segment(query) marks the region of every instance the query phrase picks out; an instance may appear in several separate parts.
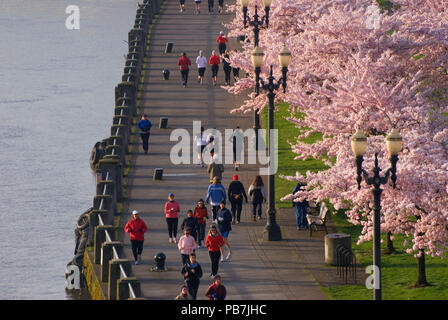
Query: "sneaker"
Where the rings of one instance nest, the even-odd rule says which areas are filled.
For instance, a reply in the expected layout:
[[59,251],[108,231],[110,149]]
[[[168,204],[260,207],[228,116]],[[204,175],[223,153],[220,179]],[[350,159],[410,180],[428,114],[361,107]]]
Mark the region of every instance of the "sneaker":
[[223,262],[225,261],[224,256],[221,256],[221,257],[220,261]]
[[258,220],[261,220],[261,216],[258,216]]
[[138,265],[139,263],[139,261],[137,259],[135,262],[135,265]]
[[173,243],[177,243],[177,242],[176,238],[173,238]]
[[232,254],[229,252],[226,258],[227,261],[230,261]]
[[236,224],[240,224],[240,223],[239,219],[236,223]]
[[173,239],[171,238],[169,238],[169,243],[173,243]]
[[210,278],[214,279],[215,275],[211,274],[210,277]]

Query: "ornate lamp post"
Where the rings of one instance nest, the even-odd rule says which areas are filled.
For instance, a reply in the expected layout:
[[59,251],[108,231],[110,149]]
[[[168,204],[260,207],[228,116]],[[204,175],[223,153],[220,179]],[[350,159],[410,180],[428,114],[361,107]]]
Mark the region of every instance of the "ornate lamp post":
[[[244,27],[246,28],[248,24],[253,27],[254,37],[254,47],[258,47],[259,43],[259,32],[261,27],[265,24],[267,29],[269,25],[269,13],[270,7],[272,0],[263,0],[263,4],[265,9],[265,16],[260,19],[258,12],[257,6],[255,6],[255,13],[252,19],[248,16],[247,11],[248,13],[248,8],[249,0],[240,0],[241,5],[243,9],[244,19]],[[255,131],[256,143],[255,149],[258,150],[259,148],[258,133],[260,126],[260,121],[259,117],[258,110],[255,110],[254,115],[254,125],[253,127]],[[257,97],[259,94],[259,88],[258,81],[255,89],[255,93]]]
[[374,300],[381,300],[381,295],[382,291],[381,284],[381,247],[380,228],[381,194],[382,192],[381,185],[387,184],[390,174],[394,189],[396,186],[396,166],[398,159],[398,154],[401,150],[402,146],[402,138],[396,129],[392,129],[391,133],[386,138],[387,149],[390,156],[391,167],[385,172],[384,176],[379,175],[381,170],[378,165],[378,154],[375,152],[375,165],[373,171],[373,177],[369,177],[368,172],[362,168],[363,157],[367,144],[367,137],[359,130],[352,136],[351,141],[352,150],[355,156],[355,160],[357,168],[357,176],[358,190],[361,186],[362,179],[363,177],[367,185],[373,186],[372,191],[374,202],[374,234],[373,257],[375,267],[375,272],[374,277],[375,281],[374,296]]
[[[262,89],[266,91],[269,101],[269,113],[268,117],[269,135],[270,135],[274,127],[274,110],[275,90],[278,90],[282,85],[284,93],[286,91],[288,66],[290,61],[291,52],[284,46],[279,54],[279,60],[282,71],[282,77],[275,83],[275,79],[273,75],[273,65],[270,66],[270,72],[269,81],[266,85],[263,80],[259,76],[264,54],[260,48],[256,47],[252,54],[252,62],[255,69],[257,85]],[[275,173],[272,172],[274,157],[274,147],[270,140],[269,146],[270,166],[268,189],[269,193],[268,202],[268,214],[269,218],[265,227],[265,236],[268,241],[278,241],[282,239],[281,231],[279,226],[276,221],[275,196]]]

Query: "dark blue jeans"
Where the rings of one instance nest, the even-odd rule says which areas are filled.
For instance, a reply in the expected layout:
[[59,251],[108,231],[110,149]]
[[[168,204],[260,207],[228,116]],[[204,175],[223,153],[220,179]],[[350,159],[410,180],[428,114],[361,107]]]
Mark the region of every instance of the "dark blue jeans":
[[295,205],[294,207],[294,211],[296,216],[296,221],[297,227],[302,228],[306,228],[308,225],[306,218],[306,206]]

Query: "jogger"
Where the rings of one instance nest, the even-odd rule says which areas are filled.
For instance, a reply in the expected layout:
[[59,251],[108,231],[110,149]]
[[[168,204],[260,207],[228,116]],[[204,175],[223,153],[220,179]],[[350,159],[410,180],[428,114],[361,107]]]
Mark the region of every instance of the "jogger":
[[214,50],[213,49],[212,54],[209,60],[209,64],[211,65],[212,73],[212,77],[214,85],[216,86],[217,82],[217,77],[219,69],[220,59],[216,54],[216,51]]
[[130,233],[130,238],[132,250],[136,265],[142,262],[141,256],[143,248],[144,238],[144,234],[147,230],[147,226],[143,220],[139,218],[139,213],[136,209],[132,212],[133,218],[125,226],[125,232]]
[[231,210],[233,218],[233,223],[240,223],[241,211],[242,211],[243,197],[244,197],[247,204],[248,200],[243,184],[238,180],[240,178],[236,174],[233,176],[233,180],[230,184],[228,188],[228,198],[231,204]]
[[206,67],[207,63],[207,58],[203,55],[203,51],[201,50],[199,51],[199,55],[196,59],[196,63],[198,68],[198,82],[201,84],[203,84],[203,80]]
[[219,261],[221,254],[221,248],[224,244],[224,241],[221,235],[218,233],[215,225],[211,225],[209,233],[206,239],[205,245],[209,250],[209,254],[211,262],[211,277],[213,278],[217,275],[219,268]]
[[266,193],[264,185],[261,176],[257,175],[254,179],[253,183],[250,186],[248,192],[252,199],[253,211],[252,209],[253,216],[253,220],[256,221],[256,217],[258,213],[258,219],[261,219],[262,211],[262,203],[267,201],[266,200]]
[[190,60],[187,56],[185,52],[183,52],[181,58],[179,59],[177,64],[180,66],[180,69],[183,85],[185,88],[187,85],[188,80],[189,66],[191,65],[191,61]]
[[201,198],[198,202],[198,206],[195,209],[194,216],[196,217],[198,224],[198,237],[197,239],[198,247],[201,247],[202,243],[203,240],[204,242],[205,236],[205,229],[208,216],[207,208],[204,206],[204,202]]
[[165,214],[168,230],[169,238],[169,242],[172,243],[176,243],[177,232],[178,224],[178,214],[180,210],[180,207],[178,202],[174,200],[174,194],[170,193],[168,196],[169,201],[166,202],[165,207]]
[[149,145],[150,130],[152,126],[152,124],[148,119],[146,114],[144,114],[138,124],[138,128],[140,129],[140,135],[142,140],[142,144],[144,151],[145,154],[147,154]]

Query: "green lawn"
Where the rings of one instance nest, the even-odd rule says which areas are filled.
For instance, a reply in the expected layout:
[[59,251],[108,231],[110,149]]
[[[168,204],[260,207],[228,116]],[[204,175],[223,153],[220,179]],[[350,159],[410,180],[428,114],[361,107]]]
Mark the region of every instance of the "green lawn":
[[[394,246],[398,253],[390,255],[382,255],[382,267],[383,299],[398,300],[448,299],[448,261],[437,258],[426,257],[426,269],[427,280],[433,286],[422,288],[414,288],[413,285],[417,279],[417,261],[412,255],[406,254],[403,245],[404,236],[395,236]],[[275,112],[275,126],[279,131],[279,165],[275,181],[276,203],[278,208],[291,207],[291,201],[282,202],[278,199],[292,192],[295,182],[288,181],[279,177],[279,175],[295,175],[296,170],[304,174],[307,170],[316,171],[326,168],[320,160],[310,159],[303,161],[295,160],[288,141],[293,142],[300,130],[284,118],[289,116],[288,105],[284,103],[279,105],[279,111]],[[357,246],[356,243],[362,227],[352,225],[346,221],[346,216],[341,212],[331,217],[337,226],[338,232],[351,234],[352,238],[352,248],[356,255],[359,263],[364,266],[372,265],[372,241]],[[323,288],[326,295],[331,299],[357,300],[364,299],[372,299],[373,292],[363,284]],[[265,108],[261,116],[262,124],[267,124],[267,108]],[[312,142],[321,137],[318,135],[313,135],[304,142]]]
[[[295,176],[297,170],[302,174],[305,174],[308,170],[316,172],[325,168],[325,166],[322,161],[313,159],[301,160],[293,160],[297,155],[292,152],[289,142],[294,142],[300,130],[296,128],[294,124],[286,120],[285,117],[289,117],[288,104],[283,103],[278,105],[279,110],[274,113],[275,117],[274,127],[278,130],[279,141],[278,152],[278,158],[279,162],[278,169],[275,180],[275,186],[276,204],[277,208],[293,207],[292,206],[291,202],[281,202],[280,199],[286,195],[291,193],[297,182],[287,180],[280,178],[280,175]],[[267,128],[267,123],[268,109],[266,108],[262,111],[261,120],[264,128]],[[320,138],[320,134],[313,134],[303,142],[311,143]]]

